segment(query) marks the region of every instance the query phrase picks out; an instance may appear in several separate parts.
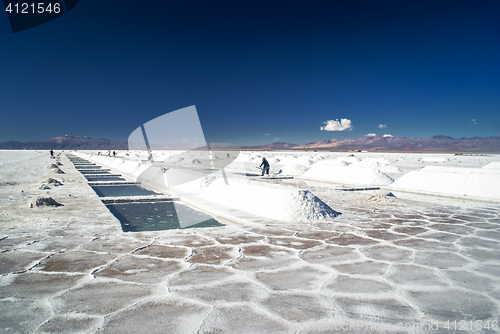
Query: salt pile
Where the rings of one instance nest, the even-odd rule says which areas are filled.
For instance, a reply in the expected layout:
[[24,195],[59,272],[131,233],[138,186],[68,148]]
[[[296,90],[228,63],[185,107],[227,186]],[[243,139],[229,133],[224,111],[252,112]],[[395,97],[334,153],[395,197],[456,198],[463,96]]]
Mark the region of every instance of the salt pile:
[[403,173],[403,171],[397,167],[395,166],[386,166],[380,169],[380,171],[384,173]]
[[277,174],[284,175],[298,176],[303,174],[307,171],[307,167],[297,164],[287,164],[280,168],[280,169]]
[[30,199],[27,203],[27,206],[30,208],[40,207],[44,206],[45,207],[56,207],[61,206],[63,205],[59,203],[50,197],[38,197]]
[[313,164],[312,157],[301,157],[297,159],[297,164],[305,166],[309,166]]
[[340,159],[323,159],[325,160],[321,160],[315,163],[314,165],[322,165],[339,166],[347,166],[348,164],[348,163]]
[[394,190],[399,190],[425,193],[461,196],[466,196],[489,199],[500,199],[500,170],[488,168],[471,168],[449,167],[441,167],[427,166],[421,170],[408,173],[394,182],[391,186]]
[[294,157],[292,157],[288,156],[290,157],[285,157],[281,159],[280,159],[279,163],[280,165],[295,164],[301,164],[301,161],[298,161],[300,160]]
[[384,173],[375,168],[365,167],[339,166],[332,166],[320,164],[314,164],[308,171],[303,174],[303,178],[307,179],[340,183],[364,185],[390,185],[394,180]]
[[360,162],[361,160],[355,156],[353,155],[349,155],[351,156],[343,157],[339,157],[340,160],[345,161],[345,162],[350,164]]
[[383,158],[366,158],[359,162],[357,162],[352,164],[351,167],[357,166],[362,167],[372,167],[379,168],[390,165],[389,161]]
[[51,178],[49,178],[44,182],[47,183],[49,185],[58,186],[62,186],[63,184],[59,181],[55,179]]
[[500,169],[500,162],[491,162],[481,168],[488,169]]
[[51,173],[58,174],[65,174],[64,171],[61,170],[58,166],[54,165],[51,165],[56,167],[51,167]]
[[280,164],[280,159],[279,159],[275,157],[273,158],[267,159],[270,165],[279,164]]
[[51,178],[47,178],[45,182],[40,185],[39,189],[42,190],[46,190],[51,189],[49,185],[58,186],[62,186],[63,184],[59,181],[55,179]]
[[255,182],[231,179],[228,186],[222,179],[217,179],[210,184],[206,189],[201,192],[200,196],[205,199],[233,208],[263,217],[277,220],[290,222],[317,221],[329,220],[334,218],[340,214],[331,208],[315,196],[310,191],[269,184],[263,189],[261,185]]

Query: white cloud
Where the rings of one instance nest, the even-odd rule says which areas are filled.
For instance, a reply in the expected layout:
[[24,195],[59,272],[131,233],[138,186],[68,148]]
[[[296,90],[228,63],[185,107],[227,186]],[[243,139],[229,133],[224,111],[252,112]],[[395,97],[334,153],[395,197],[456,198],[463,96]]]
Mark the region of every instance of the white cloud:
[[393,137],[393,135],[389,134],[384,134],[383,137]]
[[377,135],[374,133],[369,133],[364,136],[368,137],[374,137]]
[[382,129],[387,128],[387,125],[383,124],[379,124],[378,128]]
[[340,123],[337,118],[336,120],[329,120],[325,122],[324,121],[325,126],[320,128],[320,130],[333,131],[348,131],[352,130],[351,120],[347,119],[342,119],[341,118]]
[[471,119],[472,124],[477,125],[476,119]]
[[264,135],[269,136],[271,135],[268,133],[264,133]]
[[274,141],[276,142],[281,138],[275,138]]

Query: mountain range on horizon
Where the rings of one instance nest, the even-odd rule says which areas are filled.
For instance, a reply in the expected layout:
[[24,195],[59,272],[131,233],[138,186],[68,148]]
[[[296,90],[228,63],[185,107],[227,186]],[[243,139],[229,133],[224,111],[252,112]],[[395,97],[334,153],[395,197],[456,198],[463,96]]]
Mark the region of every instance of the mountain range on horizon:
[[24,142],[14,141],[9,141],[0,143],[0,149],[31,150],[65,150],[63,149],[86,150],[98,149],[105,150],[127,150],[129,145],[125,142],[118,142],[102,138],[78,137],[65,135],[51,138],[43,141]]
[[430,138],[424,138],[416,137],[410,138],[402,137],[370,136],[348,139],[333,139],[314,142],[303,145],[296,145],[282,142],[278,142],[266,145],[262,145],[242,147],[242,149],[267,150],[304,150],[347,151],[357,150],[372,151],[425,152],[460,153],[500,153],[500,136],[486,137],[455,138],[448,136],[438,135]]
[[[448,136],[439,135],[429,138],[384,137],[382,136],[364,137],[348,139],[336,139],[326,140],[300,145],[283,142],[277,142],[264,145],[245,146],[239,147],[244,150],[311,150],[342,151],[361,150],[382,152],[383,151],[422,152],[465,153],[500,153],[500,136],[486,137],[455,138]],[[0,143],[0,149],[35,150],[33,149],[58,150],[70,149],[81,150],[127,150],[129,145],[125,142],[119,142],[101,138],[66,136],[55,137],[39,142],[29,142],[9,141]]]

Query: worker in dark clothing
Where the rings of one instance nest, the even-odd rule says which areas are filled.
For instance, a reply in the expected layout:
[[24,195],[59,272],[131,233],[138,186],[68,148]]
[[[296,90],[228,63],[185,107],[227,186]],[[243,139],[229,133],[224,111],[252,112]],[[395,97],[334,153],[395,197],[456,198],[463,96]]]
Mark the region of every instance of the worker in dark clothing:
[[53,150],[50,150],[51,159],[54,159],[54,154]]
[[262,160],[262,162],[260,166],[258,167],[262,167],[262,176],[264,176],[265,172],[268,176],[269,174],[269,172],[270,166],[268,162],[265,157]]

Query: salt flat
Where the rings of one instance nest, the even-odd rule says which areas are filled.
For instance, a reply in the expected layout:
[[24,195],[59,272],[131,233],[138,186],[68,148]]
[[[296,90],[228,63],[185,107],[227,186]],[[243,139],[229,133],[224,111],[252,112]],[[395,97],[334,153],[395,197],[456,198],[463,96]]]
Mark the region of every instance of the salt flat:
[[[259,165],[261,156],[268,156],[274,174],[284,166],[298,163],[307,169],[289,168],[298,178],[284,181],[240,180],[238,166],[228,166],[229,188],[233,180],[260,185],[263,193],[272,187],[307,190],[340,215],[295,221],[259,216],[259,208],[235,208],[203,194],[207,188],[214,194],[218,185],[187,185],[178,191],[189,201],[205,209],[236,220],[221,227],[145,232],[123,233],[119,222],[102,203],[85,179],[62,154],[60,169],[66,174],[54,174],[47,168],[53,161],[47,152],[21,151],[0,151],[0,331],[6,333],[262,333],[317,333],[321,332],[394,333],[494,332],[500,317],[500,208],[496,202],[471,201],[465,198],[434,197],[405,193],[392,198],[389,187],[379,191],[347,192],[334,190],[337,185],[299,177],[320,160],[342,167],[389,169],[384,174],[396,181],[411,172],[419,172],[425,166],[481,168],[499,160],[498,156],[469,156],[401,154],[358,154],[334,153],[318,158],[322,153],[268,153],[242,154],[235,163]],[[64,206],[32,208],[25,206],[29,199],[40,195],[49,196]],[[49,177],[60,180],[64,185],[43,190],[38,189]],[[121,156],[112,170],[127,174],[119,169]],[[384,180],[376,174],[366,182]],[[138,162],[131,159],[129,166]]]

